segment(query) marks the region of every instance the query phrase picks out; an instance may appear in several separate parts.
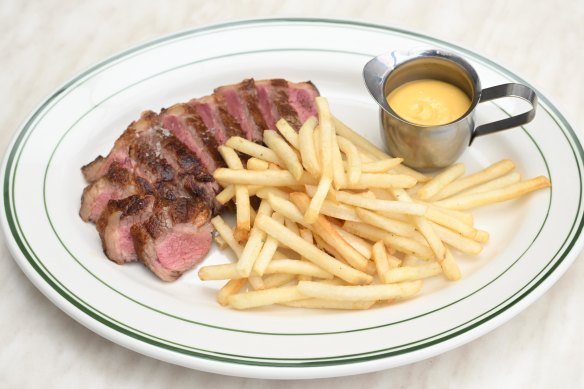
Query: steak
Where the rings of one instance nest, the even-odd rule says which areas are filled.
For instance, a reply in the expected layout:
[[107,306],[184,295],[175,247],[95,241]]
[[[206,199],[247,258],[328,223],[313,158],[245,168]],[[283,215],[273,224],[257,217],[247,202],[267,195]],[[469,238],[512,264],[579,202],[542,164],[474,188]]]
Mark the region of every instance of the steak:
[[100,156],[80,169],[88,184],[82,193],[80,213],[82,220],[96,223],[105,256],[117,264],[140,261],[162,280],[173,281],[198,264],[210,250],[212,233],[210,219],[224,208],[214,198],[221,188],[213,178],[214,170],[225,165],[217,149],[231,136],[239,136],[261,144],[264,129],[277,130],[275,123],[283,117],[297,130],[308,117],[316,114],[315,98],[320,94],[311,82],[294,83],[281,79],[256,81],[248,78],[240,83],[216,88],[212,95],[175,104],[158,112],[144,111],[138,120],[131,123],[116,141],[106,157]]

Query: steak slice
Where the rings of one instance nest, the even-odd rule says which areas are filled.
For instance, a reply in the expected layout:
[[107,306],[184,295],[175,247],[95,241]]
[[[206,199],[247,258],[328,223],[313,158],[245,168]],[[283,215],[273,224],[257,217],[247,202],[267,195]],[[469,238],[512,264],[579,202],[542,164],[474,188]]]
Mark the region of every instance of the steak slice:
[[131,173],[116,160],[109,167],[105,175],[86,187],[83,192],[79,214],[82,220],[87,221],[96,222],[106,207],[109,201],[125,198],[136,193],[137,189]]
[[167,129],[171,133],[190,150],[194,153],[203,164],[208,172],[213,172],[216,168],[224,166],[223,161],[217,149],[219,145],[210,129],[206,127],[203,120],[193,106],[185,103],[176,104],[167,109],[164,109],[160,115],[163,128]]
[[226,108],[230,115],[238,121],[243,132],[248,140],[256,142],[261,142],[263,137],[263,131],[265,127],[259,127],[256,123],[253,116],[250,112],[246,101],[243,95],[240,95],[241,84],[237,85],[230,85],[217,88],[214,92],[216,99],[222,106]]
[[[319,95],[317,88],[310,81],[301,83],[294,83],[287,80],[288,86],[287,93],[289,102],[296,112],[297,116],[301,123],[303,123],[311,116],[317,116],[315,100]],[[299,127],[295,128],[299,130]]]
[[116,162],[121,166],[128,170],[132,170],[132,164],[128,154],[130,145],[144,132],[151,130],[158,121],[158,115],[151,111],[142,112],[140,119],[131,123],[128,127],[116,141],[112,149],[107,157],[98,156],[95,160],[81,168],[84,178],[90,183],[96,181],[107,173],[112,163]]
[[173,201],[165,200],[158,200],[155,205],[153,213],[145,222],[131,226],[131,233],[138,258],[155,274],[164,281],[174,281],[186,271],[192,268],[201,261],[210,249],[212,228],[209,222],[211,214],[205,202],[197,198],[179,198]]
[[134,242],[130,232],[132,225],[143,223],[151,216],[155,198],[152,196],[145,196],[133,195],[123,199],[109,201],[106,208],[102,213],[96,224],[97,229],[101,239],[104,252],[109,259],[119,264],[136,261],[138,258],[134,246]]

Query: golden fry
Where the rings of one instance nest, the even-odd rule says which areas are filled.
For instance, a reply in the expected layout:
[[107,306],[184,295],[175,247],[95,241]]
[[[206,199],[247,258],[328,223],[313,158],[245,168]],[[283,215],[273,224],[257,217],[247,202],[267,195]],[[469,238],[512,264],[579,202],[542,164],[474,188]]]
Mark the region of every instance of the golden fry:
[[460,176],[464,174],[465,170],[464,164],[458,163],[448,167],[429,181],[423,186],[418,190],[417,195],[421,200],[428,200],[439,192],[450,183]]
[[527,180],[499,189],[467,195],[454,196],[447,199],[436,202],[435,204],[442,207],[458,210],[466,210],[486,205],[509,200],[520,197],[530,192],[541,189],[546,188],[551,186],[549,179],[543,176],[538,177]]
[[295,151],[276,131],[270,130],[265,130],[263,139],[265,144],[281,159],[288,170],[296,180],[300,180],[304,171],[299,159]]
[[446,186],[438,193],[432,197],[432,201],[440,200],[451,196],[470,188],[490,181],[505,175],[515,168],[515,164],[510,160],[506,159],[497,162],[480,171],[454,181]]

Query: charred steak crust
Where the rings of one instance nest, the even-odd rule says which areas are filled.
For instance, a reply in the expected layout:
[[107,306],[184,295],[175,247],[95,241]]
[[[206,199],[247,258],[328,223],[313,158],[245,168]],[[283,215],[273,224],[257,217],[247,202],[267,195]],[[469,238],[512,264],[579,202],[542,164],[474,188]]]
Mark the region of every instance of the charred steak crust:
[[287,120],[294,128],[299,129],[302,124],[298,117],[297,113],[290,103],[288,93],[288,81],[281,79],[275,79],[271,80],[271,84],[274,89],[274,102],[276,106],[279,116]]
[[100,156],[80,169],[89,185],[83,191],[80,212],[82,220],[95,222],[104,252],[109,259],[119,264],[138,260],[142,262],[159,278],[166,281],[175,280],[202,260],[210,248],[212,227],[209,219],[225,207],[216,201],[215,196],[221,189],[212,174],[215,169],[224,165],[217,148],[232,136],[241,136],[260,143],[264,129],[276,129],[275,122],[283,116],[296,130],[308,116],[316,114],[315,98],[320,93],[311,82],[293,83],[280,79],[256,81],[248,78],[240,83],[217,88],[212,95],[173,105],[159,113],[146,111],[122,133],[107,156]]
[[247,107],[247,109],[251,116],[257,128],[262,131],[268,128],[268,127],[259,107],[259,101],[256,88],[255,83],[253,79],[246,79],[238,85],[239,94],[240,94]]

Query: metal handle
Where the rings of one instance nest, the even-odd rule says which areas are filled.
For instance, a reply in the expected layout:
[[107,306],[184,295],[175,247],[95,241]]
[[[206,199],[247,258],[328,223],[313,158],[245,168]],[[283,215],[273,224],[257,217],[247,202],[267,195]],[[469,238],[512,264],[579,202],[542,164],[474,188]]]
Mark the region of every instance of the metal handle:
[[537,95],[532,89],[524,85],[515,83],[508,83],[484,89],[481,94],[480,103],[504,97],[517,97],[528,101],[533,108],[527,112],[504,119],[478,126],[472,134],[469,144],[470,146],[476,137],[489,134],[523,125],[528,123],[534,118],[537,104]]

